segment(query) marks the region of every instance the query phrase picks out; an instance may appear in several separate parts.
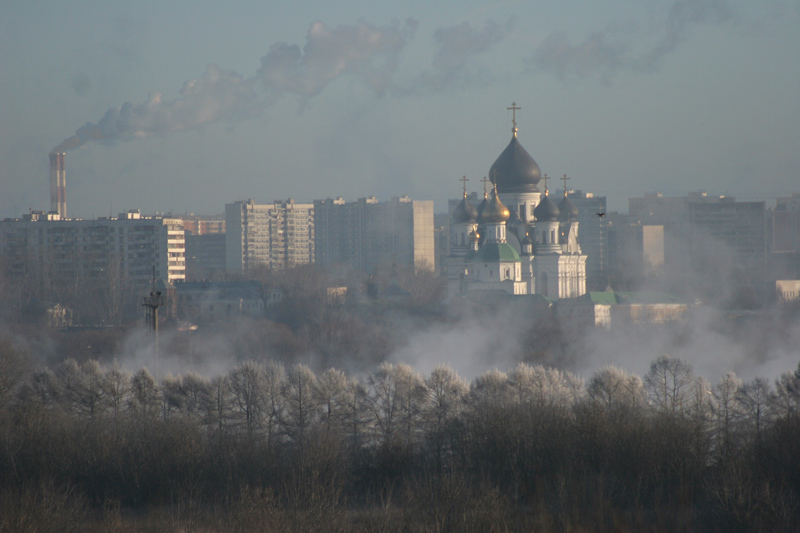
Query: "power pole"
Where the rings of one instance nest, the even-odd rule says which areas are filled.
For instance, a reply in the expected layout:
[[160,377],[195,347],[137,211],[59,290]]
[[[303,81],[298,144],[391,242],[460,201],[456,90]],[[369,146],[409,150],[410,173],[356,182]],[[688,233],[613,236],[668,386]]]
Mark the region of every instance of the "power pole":
[[159,350],[158,327],[158,309],[164,302],[164,298],[160,291],[156,291],[155,284],[155,266],[153,266],[152,288],[149,296],[142,297],[142,301],[141,305],[145,307],[146,311],[146,322],[148,330],[151,331],[154,349],[156,372],[156,383],[160,383],[159,368]]

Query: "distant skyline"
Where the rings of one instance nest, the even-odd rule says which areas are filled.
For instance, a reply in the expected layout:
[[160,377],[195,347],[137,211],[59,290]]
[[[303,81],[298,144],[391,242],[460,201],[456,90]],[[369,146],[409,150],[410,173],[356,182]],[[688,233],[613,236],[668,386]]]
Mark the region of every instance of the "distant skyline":
[[67,207],[70,216],[89,218],[136,208],[146,212],[222,214],[225,203],[250,198],[265,202],[292,197],[302,202],[329,197],[398,196],[435,200],[437,213],[461,193],[460,177],[466,174],[474,191],[511,137],[511,103],[516,101],[520,141],[547,175],[571,177],[570,187],[607,196],[610,210],[627,211],[627,198],[654,192],[680,196],[699,189],[744,200],[770,200],[800,191],[800,1],[776,0],[755,4],[740,0],[569,2],[407,2],[391,6],[361,1],[285,3],[188,1],[111,3],[94,0],[25,2],[12,0],[0,20],[0,218],[20,216],[30,209],[49,209],[48,152],[66,142]]

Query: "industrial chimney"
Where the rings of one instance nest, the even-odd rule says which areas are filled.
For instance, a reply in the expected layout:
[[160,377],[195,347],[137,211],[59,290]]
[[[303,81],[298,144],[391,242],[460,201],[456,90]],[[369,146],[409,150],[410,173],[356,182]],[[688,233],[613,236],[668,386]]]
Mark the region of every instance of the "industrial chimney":
[[51,205],[50,210],[59,214],[62,219],[65,219],[67,215],[66,208],[65,166],[65,153],[61,152],[52,152],[49,154],[50,164],[50,187]]

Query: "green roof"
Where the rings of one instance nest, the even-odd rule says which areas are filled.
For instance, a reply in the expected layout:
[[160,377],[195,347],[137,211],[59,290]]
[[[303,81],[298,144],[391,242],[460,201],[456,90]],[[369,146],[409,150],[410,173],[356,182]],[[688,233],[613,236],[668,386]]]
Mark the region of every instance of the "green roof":
[[477,253],[475,259],[481,262],[489,263],[490,262],[520,262],[520,257],[518,253],[512,246],[507,243],[499,243],[493,242],[484,244]]
[[587,294],[592,303],[596,305],[613,305],[617,304],[616,292],[605,291],[603,292],[590,292]]
[[674,295],[662,292],[650,291],[643,291],[641,292],[623,292],[617,293],[620,303],[641,304],[682,304],[686,303],[684,300]]
[[635,292],[617,292],[606,291],[602,292],[589,292],[583,297],[588,297],[594,305],[639,304],[646,305],[659,304],[680,304],[685,303],[685,301],[673,295],[667,293],[651,291]]

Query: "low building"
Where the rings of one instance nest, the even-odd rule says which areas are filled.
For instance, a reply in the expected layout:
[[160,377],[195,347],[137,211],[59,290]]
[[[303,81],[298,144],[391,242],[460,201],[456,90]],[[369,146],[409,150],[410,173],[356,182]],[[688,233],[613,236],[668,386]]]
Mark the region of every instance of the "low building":
[[219,282],[205,281],[198,282],[185,282],[176,284],[176,294],[178,305],[178,313],[181,318],[192,321],[205,322],[218,322],[236,319],[242,317],[263,317],[266,308],[282,302],[282,292],[277,289],[265,289],[261,283],[256,281],[223,281]]
[[624,292],[603,291],[599,292],[589,292],[578,298],[559,301],[557,307],[557,317],[582,325],[609,328],[613,325],[628,323],[661,324],[674,321],[682,321],[690,307],[688,303],[672,295],[656,292]]
[[800,300],[800,280],[777,280],[775,283],[776,300],[779,305]]

